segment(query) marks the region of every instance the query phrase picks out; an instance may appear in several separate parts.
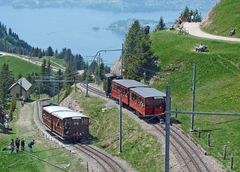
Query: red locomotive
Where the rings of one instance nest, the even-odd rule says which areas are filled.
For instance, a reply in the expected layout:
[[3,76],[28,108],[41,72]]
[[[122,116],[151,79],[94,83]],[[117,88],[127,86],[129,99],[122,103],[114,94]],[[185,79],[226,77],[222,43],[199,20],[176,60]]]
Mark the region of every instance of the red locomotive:
[[138,114],[142,117],[164,117],[165,107],[166,106],[165,101],[166,96],[164,93],[157,90],[141,83],[137,81],[133,80],[118,79],[117,81],[116,79],[111,81],[111,87],[112,85],[111,93],[105,93],[109,96],[119,101],[121,95],[123,104],[135,110],[137,114]]
[[89,136],[89,118],[81,113],[77,112],[75,112],[65,107],[57,106],[45,106],[47,107],[43,107],[43,116],[42,114],[44,124],[52,131],[50,132],[56,133],[61,139],[66,140],[80,141],[80,140]]

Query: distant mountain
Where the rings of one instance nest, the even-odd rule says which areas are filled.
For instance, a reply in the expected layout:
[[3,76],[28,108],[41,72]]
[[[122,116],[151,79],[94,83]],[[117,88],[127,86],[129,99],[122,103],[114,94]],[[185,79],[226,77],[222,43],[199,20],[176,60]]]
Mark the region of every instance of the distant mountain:
[[186,5],[193,9],[195,8],[200,9],[207,10],[215,4],[219,0],[201,0],[203,1],[195,0],[173,0],[169,1],[163,0],[111,0],[100,0],[102,1],[96,0],[6,0],[0,0],[0,4],[1,6],[6,5],[11,6],[15,8],[36,8],[59,7],[68,7],[73,8],[85,7],[93,9],[101,10],[118,11],[140,12],[147,11],[158,11],[162,9],[166,10],[183,9]]

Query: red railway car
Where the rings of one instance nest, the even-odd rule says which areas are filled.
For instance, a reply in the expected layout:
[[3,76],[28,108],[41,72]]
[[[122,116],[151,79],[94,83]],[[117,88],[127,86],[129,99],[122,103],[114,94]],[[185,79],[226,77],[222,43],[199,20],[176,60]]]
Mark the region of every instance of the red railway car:
[[127,105],[129,105],[129,98],[130,88],[143,87],[148,87],[148,86],[137,81],[133,80],[127,80],[124,79],[120,80],[113,80],[112,83],[112,96],[113,98],[118,100],[120,99],[120,95],[122,95],[122,102]]
[[77,112],[75,112],[65,107],[57,106],[47,106],[43,108],[43,121],[46,126],[53,132],[55,133],[61,138],[65,140],[69,140],[80,141],[80,140],[89,136],[89,118],[81,113]]
[[165,101],[166,95],[163,93],[153,88],[142,87],[138,87],[136,88],[131,88],[130,91],[130,102],[129,106],[144,117],[154,116],[158,116],[163,117],[165,110],[165,105],[166,107]]

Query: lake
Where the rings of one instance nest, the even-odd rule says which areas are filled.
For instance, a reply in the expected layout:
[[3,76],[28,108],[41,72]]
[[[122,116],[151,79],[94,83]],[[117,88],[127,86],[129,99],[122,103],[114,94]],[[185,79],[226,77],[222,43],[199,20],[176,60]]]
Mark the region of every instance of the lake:
[[[16,9],[9,7],[0,7],[0,21],[9,27],[18,34],[20,38],[24,40],[34,47],[38,47],[46,49],[49,45],[56,49],[61,50],[62,48],[67,47],[72,49],[73,53],[78,53],[85,57],[88,56],[94,56],[98,50],[105,49],[119,49],[124,41],[126,35],[119,34],[107,29],[110,24],[119,20],[126,20],[130,18],[139,19],[159,21],[161,15],[163,16],[165,23],[174,22],[179,15],[181,11],[169,11],[159,10],[159,12],[130,13],[101,11],[78,8],[55,8],[33,9]],[[120,54],[120,52],[108,52],[101,55],[107,65],[111,66]],[[207,11],[201,11],[204,16]],[[92,60],[88,57],[87,60]]]

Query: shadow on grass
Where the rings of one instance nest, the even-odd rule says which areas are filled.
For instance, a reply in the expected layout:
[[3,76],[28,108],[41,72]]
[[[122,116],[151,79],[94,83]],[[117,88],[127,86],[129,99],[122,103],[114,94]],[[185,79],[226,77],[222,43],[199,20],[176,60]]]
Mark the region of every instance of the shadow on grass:
[[233,122],[240,121],[240,119],[232,119],[234,120],[230,120],[214,123],[217,125],[229,123]]
[[171,118],[171,124],[181,124],[183,123],[176,118]]

